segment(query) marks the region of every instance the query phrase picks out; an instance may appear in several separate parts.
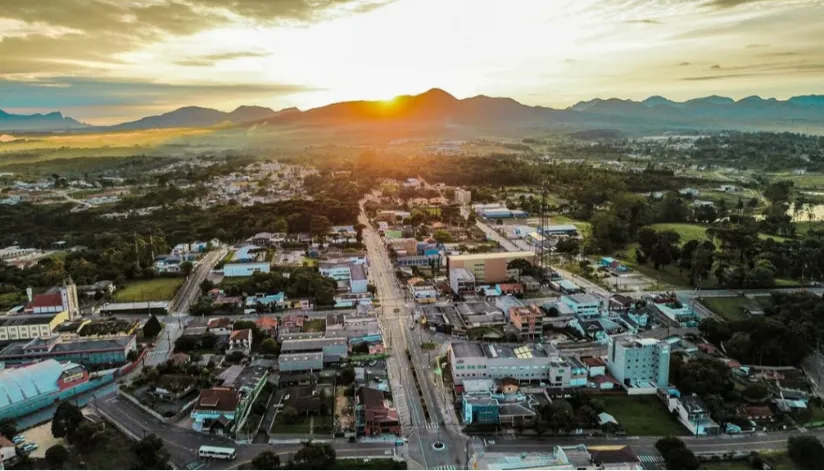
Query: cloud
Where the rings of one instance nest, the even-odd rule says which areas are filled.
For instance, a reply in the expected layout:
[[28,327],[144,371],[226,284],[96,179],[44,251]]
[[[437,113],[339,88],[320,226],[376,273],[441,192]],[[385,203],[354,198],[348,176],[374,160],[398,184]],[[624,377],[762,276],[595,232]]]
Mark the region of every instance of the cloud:
[[765,0],[709,0],[706,4],[708,7],[718,9],[724,9],[733,8],[747,4],[755,3],[760,2]]
[[745,47],[748,49],[762,48],[769,47],[769,45],[765,44],[750,44]]
[[686,81],[700,81],[721,80],[733,78],[750,77],[760,75],[756,73],[742,73],[738,74],[714,75],[708,76],[704,76],[684,77],[679,80]]
[[647,18],[645,19],[633,19],[625,21],[625,23],[632,24],[641,24],[658,25],[663,24],[661,21]]
[[677,65],[682,67],[684,66],[688,66],[692,64],[689,62],[682,62]]
[[217,83],[183,84],[158,83],[129,80],[81,78],[77,77],[57,77],[41,81],[30,81],[24,82],[0,79],[0,96],[6,108],[38,108],[57,109],[73,107],[103,107],[107,106],[138,107],[166,107],[170,109],[184,105],[197,104],[209,105],[217,95],[224,102],[243,100],[257,100],[277,97],[306,92],[318,91],[318,89],[301,85],[272,83],[268,84],[221,84]]
[[715,64],[710,67],[710,69],[721,69],[721,66],[719,64]]
[[776,52],[764,53],[758,55],[761,57],[787,57],[800,55],[798,52],[786,51],[782,52]]
[[200,67],[211,66],[218,62],[243,58],[253,58],[268,57],[270,54],[263,52],[240,51],[234,52],[212,54],[174,61],[174,63],[178,65]]
[[[237,23],[270,23],[305,24],[373,10],[395,0],[235,0],[228,2],[221,0],[153,0],[149,1],[107,0],[0,0],[0,19],[21,22],[30,27],[28,34],[11,36],[0,31],[0,76],[12,73],[38,75],[63,73],[64,67],[51,62],[80,61],[98,62],[98,66],[116,64],[118,55],[135,51],[151,44],[171,38],[191,35],[208,30]],[[206,59],[190,59],[188,65],[205,65]],[[4,66],[5,61],[14,62],[14,67]],[[62,34],[51,34],[58,29]]]

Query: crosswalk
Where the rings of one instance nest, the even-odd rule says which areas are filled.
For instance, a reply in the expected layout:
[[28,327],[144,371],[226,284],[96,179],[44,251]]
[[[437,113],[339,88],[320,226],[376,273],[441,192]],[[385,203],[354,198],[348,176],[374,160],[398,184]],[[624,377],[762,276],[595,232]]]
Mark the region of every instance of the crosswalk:
[[442,465],[444,466],[440,466],[430,469],[439,470],[455,470],[457,469],[456,466],[452,465]]
[[639,455],[638,457],[641,462],[644,463],[663,463],[664,461],[663,457],[659,455]]
[[432,431],[437,431],[439,428],[440,427],[438,423],[434,423],[430,422],[425,425],[425,427],[426,429]]

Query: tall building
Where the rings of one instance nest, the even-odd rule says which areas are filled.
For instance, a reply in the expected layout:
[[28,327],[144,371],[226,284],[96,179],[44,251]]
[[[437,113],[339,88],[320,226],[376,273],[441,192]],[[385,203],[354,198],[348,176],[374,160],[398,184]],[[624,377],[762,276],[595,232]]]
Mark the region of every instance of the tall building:
[[454,198],[456,203],[461,204],[469,204],[471,201],[471,191],[457,188],[454,193]]
[[664,388],[668,386],[669,382],[670,345],[665,341],[649,338],[641,338],[633,336],[609,338],[608,350],[607,367],[611,375],[627,388],[633,387],[650,388],[648,387]]
[[516,259],[523,259],[534,265],[535,261],[535,256],[534,252],[524,251],[526,252],[503,252],[470,254],[452,255],[447,258],[447,265],[449,271],[459,268],[464,268],[470,272],[474,277],[476,283],[481,284],[500,283],[505,281],[510,278],[517,278],[518,274],[518,270],[511,270],[507,268],[508,263]]

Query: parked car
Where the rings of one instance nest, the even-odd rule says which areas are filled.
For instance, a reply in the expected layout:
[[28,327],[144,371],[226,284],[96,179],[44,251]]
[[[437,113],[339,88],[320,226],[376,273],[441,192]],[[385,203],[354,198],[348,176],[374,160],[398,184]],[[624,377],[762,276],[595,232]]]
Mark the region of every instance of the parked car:
[[22,446],[22,448],[24,452],[29,453],[37,449],[38,445],[35,443],[28,443]]
[[25,437],[21,435],[16,435],[18,436],[13,437],[12,442],[16,445],[23,443],[26,441]]

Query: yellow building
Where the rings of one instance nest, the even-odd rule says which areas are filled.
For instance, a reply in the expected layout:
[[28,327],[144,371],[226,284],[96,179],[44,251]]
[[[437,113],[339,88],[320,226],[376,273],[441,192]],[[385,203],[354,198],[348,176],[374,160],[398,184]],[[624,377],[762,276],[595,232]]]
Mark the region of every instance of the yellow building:
[[53,335],[55,329],[60,325],[68,320],[69,316],[68,310],[58,313],[27,316],[8,316],[0,318],[0,341],[33,339],[37,337],[47,337]]
[[518,259],[523,259],[534,265],[536,258],[534,252],[504,252],[469,254],[453,255],[448,257],[448,269],[451,270],[458,268],[463,268],[469,271],[474,277],[476,283],[480,284],[499,283],[503,282],[509,278],[517,278],[518,274],[518,270],[509,270],[506,265],[513,260]]

